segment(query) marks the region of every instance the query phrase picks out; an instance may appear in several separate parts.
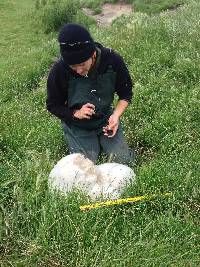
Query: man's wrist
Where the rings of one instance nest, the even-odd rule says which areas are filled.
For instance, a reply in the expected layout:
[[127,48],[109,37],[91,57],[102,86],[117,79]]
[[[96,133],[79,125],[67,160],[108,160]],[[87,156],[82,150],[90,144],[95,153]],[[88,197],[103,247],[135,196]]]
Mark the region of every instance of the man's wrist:
[[113,115],[119,119],[120,119],[121,114],[119,114],[116,110],[115,112],[114,110]]

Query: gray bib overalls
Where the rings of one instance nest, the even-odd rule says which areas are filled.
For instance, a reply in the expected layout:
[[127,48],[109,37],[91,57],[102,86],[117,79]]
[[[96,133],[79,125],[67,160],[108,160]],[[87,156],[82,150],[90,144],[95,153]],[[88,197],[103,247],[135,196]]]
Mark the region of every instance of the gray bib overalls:
[[70,125],[66,125],[63,121],[62,123],[64,130],[65,136],[68,142],[69,149],[71,153],[82,153],[91,160],[96,161],[98,157],[100,150],[103,150],[107,155],[113,154],[115,162],[127,163],[130,159],[130,152],[124,138],[122,130],[120,126],[115,136],[111,138],[103,135],[102,127],[108,125],[108,120],[112,112],[112,106],[115,90],[116,73],[113,71],[112,66],[108,66],[107,71],[102,74],[98,74],[95,68],[87,77],[70,77],[68,91],[68,107],[71,109],[80,109],[84,104],[89,103],[93,104],[95,107],[95,114],[89,119],[73,119]]

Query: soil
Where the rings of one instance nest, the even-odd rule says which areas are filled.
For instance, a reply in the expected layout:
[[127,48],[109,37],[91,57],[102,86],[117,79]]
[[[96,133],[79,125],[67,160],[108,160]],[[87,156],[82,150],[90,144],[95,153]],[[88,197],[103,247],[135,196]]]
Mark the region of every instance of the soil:
[[88,8],[83,8],[84,13],[89,16],[93,17],[97,22],[97,25],[102,26],[109,26],[112,22],[113,20],[122,15],[130,15],[133,10],[132,5],[128,4],[121,3],[113,4],[105,3],[107,4],[102,5],[102,11],[100,14],[94,15],[93,14],[92,10]]

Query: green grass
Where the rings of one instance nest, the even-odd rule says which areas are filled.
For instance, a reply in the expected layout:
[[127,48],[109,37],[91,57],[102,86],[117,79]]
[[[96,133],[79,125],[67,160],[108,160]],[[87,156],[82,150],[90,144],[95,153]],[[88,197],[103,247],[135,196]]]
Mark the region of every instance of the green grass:
[[49,115],[45,108],[46,88],[46,74],[58,51],[54,34],[45,35],[42,30],[33,28],[30,13],[34,5],[34,1],[12,1],[5,0],[0,2],[1,16],[1,68],[0,145],[0,265],[5,266],[158,266],[200,266],[200,242],[200,184],[199,180],[200,166],[200,140],[199,136],[200,96],[199,19],[199,2],[193,2],[176,12],[163,13],[159,16],[151,16],[141,13],[134,13],[129,18],[122,17],[107,29],[91,27],[92,33],[96,40],[118,51],[124,56],[135,84],[133,101],[123,117],[124,126],[129,145],[137,148],[136,164],[134,168],[136,175],[136,183],[128,187],[124,193],[124,197],[172,191],[172,197],[167,198],[159,197],[151,201],[145,201],[128,205],[99,209],[88,212],[79,212],[79,206],[88,202],[87,198],[79,192],[74,192],[66,197],[58,194],[52,194],[48,191],[47,178],[52,167],[67,151],[59,121]]
[[1,16],[0,20],[1,24],[1,51],[0,60],[1,64],[0,73],[1,84],[0,89],[1,102],[9,100],[16,96],[19,96],[19,93],[32,88],[37,85],[42,73],[44,75],[47,70],[46,66],[53,62],[55,54],[55,49],[54,42],[49,41],[49,38],[43,34],[32,34],[37,30],[33,27],[31,19],[28,18],[32,16],[31,10],[32,10],[34,6],[32,1],[20,1],[20,4],[15,1],[9,1],[3,0],[1,5]]
[[133,2],[134,10],[137,12],[144,12],[148,14],[153,14],[158,13],[162,11],[169,10],[174,10],[180,6],[188,2],[189,1],[181,0],[143,0],[132,0],[127,2]]
[[[43,26],[42,22],[39,22],[40,16],[36,9],[34,0],[28,1],[20,1],[20,3],[13,0],[2,0],[0,5],[1,15],[0,19],[1,27],[1,40],[0,71],[0,77],[1,81],[0,88],[0,103],[8,101],[15,97],[19,97],[23,92],[38,86],[41,77],[47,74],[49,66],[54,62],[59,50],[56,39],[53,39],[57,34],[52,24],[56,24],[55,27],[57,27],[65,21],[64,18],[60,21],[53,17],[58,15],[56,10],[55,15],[51,9],[51,14],[46,14],[46,19],[48,19],[49,25],[47,30],[47,25]],[[94,24],[93,20],[85,16],[82,12],[78,11],[75,18],[76,22],[80,22],[88,27],[90,24]],[[44,34],[45,30],[52,32],[48,35]]]

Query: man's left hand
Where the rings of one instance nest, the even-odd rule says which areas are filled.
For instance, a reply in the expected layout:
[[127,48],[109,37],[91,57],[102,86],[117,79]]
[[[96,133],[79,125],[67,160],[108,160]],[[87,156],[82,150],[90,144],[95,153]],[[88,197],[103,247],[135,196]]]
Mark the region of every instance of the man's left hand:
[[[105,136],[111,137],[115,136],[116,133],[118,129],[119,125],[119,116],[118,116],[114,114],[113,114],[109,117],[108,124],[107,126],[103,127],[103,131]],[[111,129],[112,133],[111,135],[108,133]]]

